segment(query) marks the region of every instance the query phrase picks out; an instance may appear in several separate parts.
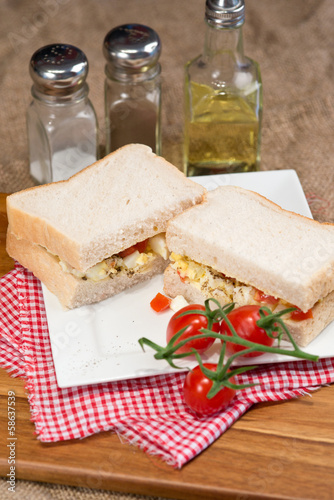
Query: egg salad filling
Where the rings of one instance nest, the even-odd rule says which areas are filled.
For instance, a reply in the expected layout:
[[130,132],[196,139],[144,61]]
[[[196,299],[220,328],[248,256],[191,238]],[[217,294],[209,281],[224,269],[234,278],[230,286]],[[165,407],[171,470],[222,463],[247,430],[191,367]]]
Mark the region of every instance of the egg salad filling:
[[[59,258],[59,264],[64,272],[69,273],[78,278],[95,282],[98,282],[107,278],[112,278],[116,275],[122,274],[130,276],[136,273],[144,273],[150,268],[153,261],[159,255],[167,261],[169,254],[165,239],[165,233],[161,233],[148,239],[145,250],[141,252],[133,246],[131,253],[125,256],[117,254],[105,259],[83,272],[76,269],[66,262]],[[125,253],[120,251],[120,254]]]
[[301,321],[313,318],[312,308],[304,312],[292,304],[280,298],[269,295],[250,285],[247,285],[216,271],[210,267],[196,262],[186,257],[172,252],[170,255],[171,267],[176,270],[182,282],[188,283],[197,288],[207,297],[217,298],[220,303],[225,303],[234,302],[237,308],[246,305],[258,305],[262,303],[273,312],[278,312],[283,309],[295,307],[295,311],[290,312],[288,319],[296,321]]
[[170,256],[171,267],[176,270],[182,281],[189,282],[203,293],[214,297],[219,294],[220,299],[226,297],[226,303],[231,302],[235,302],[238,306],[255,303],[254,297],[256,290],[252,286],[241,283],[237,279],[230,278],[208,266],[196,262],[184,256],[172,252]]

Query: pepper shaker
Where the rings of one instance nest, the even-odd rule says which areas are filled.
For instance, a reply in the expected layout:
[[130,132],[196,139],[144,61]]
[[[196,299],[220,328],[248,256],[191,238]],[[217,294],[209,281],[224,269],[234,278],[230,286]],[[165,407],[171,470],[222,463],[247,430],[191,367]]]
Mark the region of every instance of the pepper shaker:
[[130,143],[140,143],[150,146],[156,154],[160,154],[161,148],[161,130],[160,119],[161,97],[160,74],[161,69],[158,61],[161,50],[161,45],[159,37],[153,29],[139,24],[126,24],[112,29],[104,39],[103,50],[107,63],[105,67],[106,78],[105,83],[106,154]]
[[88,62],[84,53],[75,46],[64,44],[53,44],[42,47],[32,55],[29,68],[33,83],[31,91],[33,98],[27,113],[27,125],[31,176],[40,184],[68,179],[71,176],[97,160],[98,142],[97,134],[98,128],[96,115],[88,96],[89,90],[86,81],[88,70]]

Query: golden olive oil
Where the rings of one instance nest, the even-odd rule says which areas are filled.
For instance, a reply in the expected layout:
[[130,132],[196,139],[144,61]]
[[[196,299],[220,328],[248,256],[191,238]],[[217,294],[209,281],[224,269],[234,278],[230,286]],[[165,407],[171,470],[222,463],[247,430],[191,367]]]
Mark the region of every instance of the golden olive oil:
[[260,166],[260,155],[262,104],[262,83],[260,69],[258,63],[244,54],[242,29],[245,19],[245,0],[206,0],[205,13],[206,30],[203,52],[185,65],[185,115],[184,138],[184,171],[187,176],[235,172],[245,172],[258,170]]
[[189,96],[186,102],[185,145],[185,169],[188,176],[220,173],[254,171],[259,169],[259,119],[256,113],[255,96],[251,93],[245,96],[239,94],[213,89],[207,85],[191,82],[189,89]]

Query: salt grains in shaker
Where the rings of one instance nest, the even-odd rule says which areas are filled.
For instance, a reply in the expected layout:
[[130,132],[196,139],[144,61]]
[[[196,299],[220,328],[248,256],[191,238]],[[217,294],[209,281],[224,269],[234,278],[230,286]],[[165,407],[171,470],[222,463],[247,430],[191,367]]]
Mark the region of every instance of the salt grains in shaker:
[[88,73],[88,63],[85,54],[79,49],[71,45],[61,44],[54,44],[43,47],[35,52],[30,61],[30,74],[33,80],[32,93],[33,99],[27,113],[27,119],[30,165],[30,172],[33,178],[40,184],[67,179],[85,167],[96,161],[98,146],[97,133],[98,129],[96,115],[92,105],[88,98],[88,87],[85,81]]
[[155,153],[160,154],[161,148],[160,113],[161,99],[160,76],[160,65],[158,61],[161,50],[160,40],[156,32],[151,28],[137,24],[127,24],[112,29],[105,37],[103,48],[107,63],[105,69],[106,76],[105,87],[106,141],[106,154],[126,144],[133,143],[139,143],[149,145]]

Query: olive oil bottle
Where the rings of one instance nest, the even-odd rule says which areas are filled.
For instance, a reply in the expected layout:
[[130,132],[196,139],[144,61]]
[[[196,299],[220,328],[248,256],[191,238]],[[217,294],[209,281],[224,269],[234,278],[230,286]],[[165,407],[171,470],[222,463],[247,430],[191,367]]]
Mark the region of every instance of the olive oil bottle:
[[256,62],[244,56],[242,40],[242,27],[245,11],[244,0],[206,0],[206,16],[207,30],[203,54],[186,64],[185,73],[185,116],[184,139],[184,169],[187,176],[220,173],[254,171],[259,169],[260,156],[262,102],[262,85],[259,67]]

